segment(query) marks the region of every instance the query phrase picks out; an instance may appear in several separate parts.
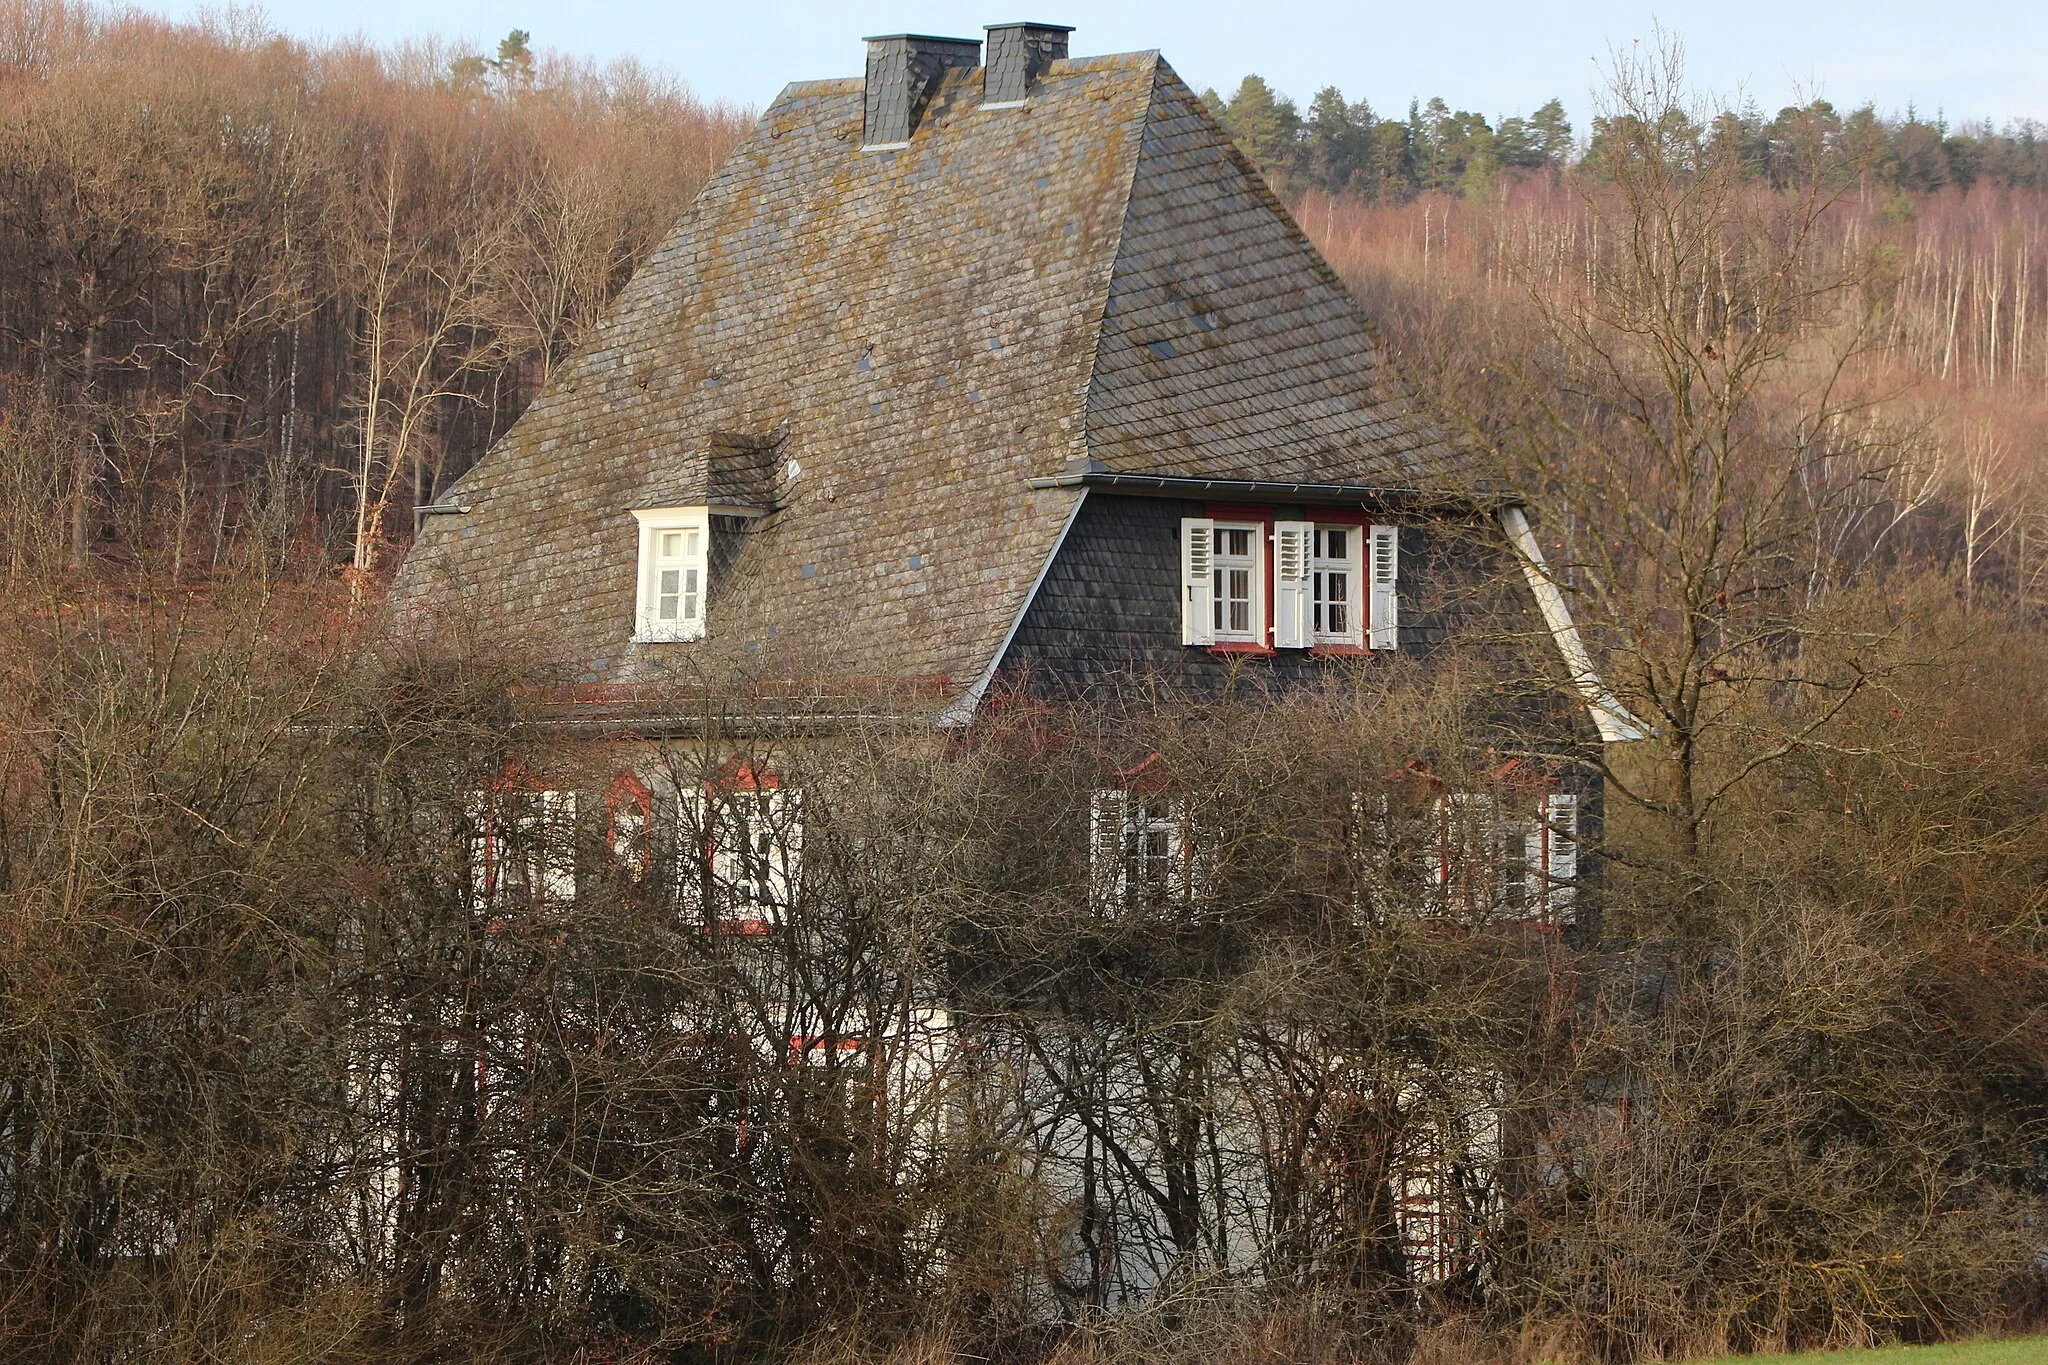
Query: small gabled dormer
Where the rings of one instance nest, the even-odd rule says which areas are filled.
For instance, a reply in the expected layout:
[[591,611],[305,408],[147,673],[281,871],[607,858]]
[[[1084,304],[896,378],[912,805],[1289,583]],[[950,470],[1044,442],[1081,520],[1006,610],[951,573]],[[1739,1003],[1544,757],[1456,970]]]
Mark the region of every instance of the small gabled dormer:
[[736,560],[748,534],[768,509],[752,505],[711,503],[631,510],[639,527],[633,643],[668,643],[696,641],[704,637],[712,587],[716,579]]
[[635,643],[687,642],[704,638],[711,588],[737,558],[753,526],[779,502],[779,493],[797,467],[782,462],[786,425],[763,435],[715,431],[704,447],[682,461],[688,477],[674,488],[674,504],[631,509],[638,526],[635,608],[632,638]]

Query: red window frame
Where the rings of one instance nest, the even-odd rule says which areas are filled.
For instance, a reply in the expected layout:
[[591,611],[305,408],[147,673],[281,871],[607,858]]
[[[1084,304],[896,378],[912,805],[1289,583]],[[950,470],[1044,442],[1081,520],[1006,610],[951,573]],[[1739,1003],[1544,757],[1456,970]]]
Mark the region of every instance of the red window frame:
[[[1206,502],[1204,516],[1212,521],[1259,524],[1263,540],[1262,606],[1264,643],[1234,641],[1214,643],[1205,647],[1210,654],[1275,657],[1280,651],[1271,643],[1275,632],[1274,543],[1274,523],[1279,519],[1273,505]],[[1376,521],[1374,514],[1363,509],[1308,507],[1300,519],[1323,525],[1359,526],[1367,537]],[[1375,652],[1365,645],[1316,644],[1305,651],[1312,656],[1343,657],[1368,656]],[[1358,602],[1362,639],[1369,639],[1372,630],[1370,592],[1363,591]],[[1370,544],[1365,547],[1367,575],[1370,571]]]

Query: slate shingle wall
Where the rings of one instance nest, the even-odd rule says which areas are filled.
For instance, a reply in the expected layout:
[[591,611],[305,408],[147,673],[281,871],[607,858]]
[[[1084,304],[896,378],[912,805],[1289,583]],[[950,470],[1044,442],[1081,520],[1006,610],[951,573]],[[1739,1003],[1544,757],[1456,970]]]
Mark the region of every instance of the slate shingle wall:
[[[1334,661],[1296,649],[1250,659],[1181,644],[1179,527],[1183,518],[1210,515],[1204,502],[1090,493],[1002,660],[1006,674],[1028,679],[1032,688],[1054,694],[1095,691],[1136,675],[1154,676],[1200,691],[1217,687],[1234,671],[1283,689],[1326,676]],[[1401,531],[1401,643],[1404,654],[1419,654],[1449,638],[1475,606],[1468,594],[1488,575],[1466,537],[1445,537],[1426,523],[1409,520]],[[1281,507],[1279,517],[1314,519],[1312,508]],[[1360,666],[1348,658],[1333,666]]]

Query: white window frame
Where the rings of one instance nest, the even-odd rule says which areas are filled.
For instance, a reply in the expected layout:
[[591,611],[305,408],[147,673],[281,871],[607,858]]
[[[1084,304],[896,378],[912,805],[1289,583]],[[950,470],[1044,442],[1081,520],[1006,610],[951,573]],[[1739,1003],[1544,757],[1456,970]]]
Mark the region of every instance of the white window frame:
[[1509,921],[1536,922],[1564,929],[1574,923],[1577,870],[1578,798],[1573,794],[1552,791],[1531,796],[1526,803],[1507,793],[1451,792],[1438,797],[1433,804],[1434,846],[1424,852],[1430,912],[1476,923]]
[[1090,890],[1095,909],[1106,920],[1158,907],[1188,907],[1207,898],[1213,879],[1213,857],[1204,848],[1186,803],[1178,798],[1118,788],[1104,788],[1092,793],[1090,813]]
[[575,829],[578,804],[576,791],[507,789],[473,793],[467,806],[470,828],[469,869],[472,895],[478,907],[503,908],[509,896],[522,896],[538,906],[567,905],[576,895]]
[[[1211,552],[1211,640],[1218,644],[1267,645],[1266,523],[1218,520],[1212,523]],[[1227,625],[1228,600],[1222,590],[1226,574],[1238,568],[1248,569],[1247,626],[1241,630]],[[1244,532],[1250,549],[1246,556],[1225,555],[1223,551],[1224,535]]]
[[[1358,647],[1364,645],[1366,604],[1362,590],[1365,586],[1364,545],[1370,537],[1367,527],[1351,523],[1319,523],[1314,526],[1310,562],[1309,635],[1314,644]],[[1326,574],[1344,573],[1347,591],[1343,604],[1347,620],[1344,630],[1330,630],[1327,618]],[[1345,535],[1345,553],[1341,556],[1325,555],[1327,536],[1334,531]]]
[[[711,527],[709,507],[698,507],[632,510],[639,527],[634,641],[638,643],[693,641],[704,636],[709,581]],[[664,594],[661,575],[665,572],[677,572],[678,611],[673,619],[662,619],[660,611]],[[661,556],[664,535],[695,535],[693,552],[686,538],[684,553],[665,561]]]
[[[686,813],[680,832],[676,871],[679,900],[700,910],[705,926],[737,932],[766,933],[783,926],[801,881],[803,830],[803,792],[788,787],[764,786],[689,792],[682,795]],[[707,873],[713,904],[701,905]]]

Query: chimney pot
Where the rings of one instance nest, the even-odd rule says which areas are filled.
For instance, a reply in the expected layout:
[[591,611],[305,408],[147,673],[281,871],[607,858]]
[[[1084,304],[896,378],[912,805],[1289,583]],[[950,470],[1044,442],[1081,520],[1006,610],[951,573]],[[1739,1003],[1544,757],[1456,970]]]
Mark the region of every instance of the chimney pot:
[[1023,103],[1051,63],[1067,58],[1071,26],[1024,22],[987,26],[987,62],[984,77],[984,104],[997,106]]
[[863,147],[899,146],[908,142],[948,69],[971,69],[979,64],[980,41],[910,34],[869,37],[865,81]]

